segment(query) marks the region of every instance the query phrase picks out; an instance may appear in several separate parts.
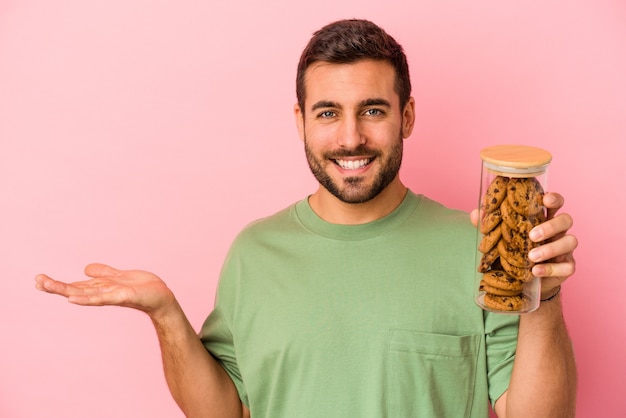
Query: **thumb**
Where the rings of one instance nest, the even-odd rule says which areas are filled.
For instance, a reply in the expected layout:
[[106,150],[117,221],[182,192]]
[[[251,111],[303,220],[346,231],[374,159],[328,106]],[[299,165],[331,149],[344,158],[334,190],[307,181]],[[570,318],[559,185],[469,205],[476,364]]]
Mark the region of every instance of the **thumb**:
[[478,209],[473,209],[470,213],[470,219],[473,225],[476,226],[478,225],[479,218],[480,214]]
[[123,273],[119,270],[107,265],[98,263],[91,263],[85,267],[84,271],[87,276],[94,278],[111,277],[116,277]]

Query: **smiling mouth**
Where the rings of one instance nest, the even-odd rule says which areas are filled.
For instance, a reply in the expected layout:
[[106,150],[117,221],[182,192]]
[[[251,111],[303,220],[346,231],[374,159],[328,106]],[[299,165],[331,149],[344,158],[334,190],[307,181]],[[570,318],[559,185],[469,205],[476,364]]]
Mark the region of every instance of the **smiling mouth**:
[[351,160],[334,159],[334,162],[343,169],[348,170],[355,170],[366,166],[372,162],[373,158],[363,158],[365,159]]

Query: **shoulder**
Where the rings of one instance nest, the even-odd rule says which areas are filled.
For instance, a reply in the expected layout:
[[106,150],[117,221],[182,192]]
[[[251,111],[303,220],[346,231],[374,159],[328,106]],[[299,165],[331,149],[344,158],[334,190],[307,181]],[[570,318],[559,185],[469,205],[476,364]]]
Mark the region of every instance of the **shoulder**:
[[419,202],[414,213],[414,217],[436,225],[438,227],[445,226],[467,228],[474,231],[473,225],[471,223],[469,213],[459,209],[451,208],[439,202],[422,195],[415,195]]
[[296,207],[299,203],[299,201],[289,206],[268,216],[254,220],[244,226],[236,236],[233,242],[232,247],[238,248],[244,246],[255,245],[262,241],[275,240],[277,236],[283,236],[299,228],[299,223],[296,211]]
[[244,226],[239,235],[247,236],[248,235],[252,235],[279,230],[289,226],[289,225],[297,220],[295,211],[299,202],[297,202],[284,208],[281,210],[265,217],[254,220]]

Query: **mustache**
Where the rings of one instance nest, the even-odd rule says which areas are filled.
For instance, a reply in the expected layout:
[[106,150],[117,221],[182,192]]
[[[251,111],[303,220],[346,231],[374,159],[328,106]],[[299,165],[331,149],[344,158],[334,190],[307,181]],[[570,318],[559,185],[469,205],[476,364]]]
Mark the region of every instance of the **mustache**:
[[327,159],[336,159],[344,157],[354,157],[367,156],[374,157],[379,156],[379,152],[363,145],[359,145],[359,146],[353,149],[341,149],[327,152],[323,155]]

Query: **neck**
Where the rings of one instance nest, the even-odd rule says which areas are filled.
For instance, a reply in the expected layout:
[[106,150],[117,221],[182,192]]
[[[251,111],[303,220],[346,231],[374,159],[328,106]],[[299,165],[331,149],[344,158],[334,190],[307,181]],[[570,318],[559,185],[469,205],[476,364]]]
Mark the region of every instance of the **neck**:
[[351,225],[363,224],[377,220],[386,216],[398,207],[406,195],[407,189],[397,176],[381,193],[374,198],[364,203],[348,203],[341,201],[321,186],[318,189],[309,199],[309,203],[314,212],[324,220],[330,223],[338,224]]

